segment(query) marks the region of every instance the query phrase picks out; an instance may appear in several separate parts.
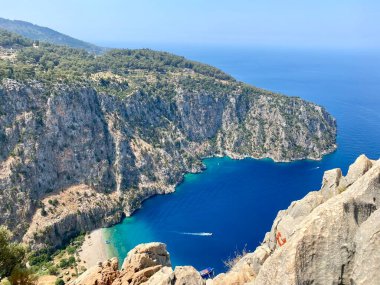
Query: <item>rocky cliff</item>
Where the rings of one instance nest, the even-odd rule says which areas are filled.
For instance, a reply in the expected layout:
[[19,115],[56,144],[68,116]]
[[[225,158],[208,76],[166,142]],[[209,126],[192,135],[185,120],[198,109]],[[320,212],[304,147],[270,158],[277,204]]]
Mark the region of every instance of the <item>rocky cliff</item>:
[[262,244],[252,253],[248,254],[240,260],[230,272],[217,276],[211,284],[215,285],[224,284],[244,284],[248,282],[255,285],[272,284],[378,284],[380,277],[378,266],[380,259],[380,222],[379,218],[380,210],[380,160],[372,161],[362,155],[350,167],[345,178],[339,168],[324,172],[321,191],[311,192],[302,199],[291,204],[288,209],[279,212],[273,224],[271,231],[267,233]]
[[[29,42],[5,33],[0,42],[7,43],[8,53],[0,59],[0,223],[8,226],[18,239],[22,239],[36,248],[61,245],[64,240],[80,232],[116,223],[125,215],[130,215],[148,196],[172,192],[186,172],[199,172],[203,166],[200,158],[226,155],[237,158],[250,157],[260,158],[269,157],[277,161],[287,161],[306,158],[318,159],[335,149],[336,124],[333,118],[321,107],[297,98],[271,93],[236,81],[217,69],[168,54],[144,50],[138,51],[112,51],[97,57],[81,51],[49,45],[34,46]],[[13,38],[17,39],[16,48],[10,49]]]
[[[321,190],[311,192],[302,199],[291,204],[288,209],[279,212],[273,224],[271,231],[266,234],[263,242],[255,251],[242,257],[229,272],[221,274],[207,281],[200,279],[199,273],[193,267],[177,267],[173,271],[168,260],[169,256],[164,245],[156,243],[140,245],[129,253],[120,272],[115,268],[111,283],[103,283],[102,277],[109,269],[105,263],[84,273],[74,284],[79,285],[102,284],[146,284],[175,285],[179,284],[196,285],[204,285],[249,284],[253,285],[282,284],[308,284],[325,285],[330,284],[379,285],[380,275],[379,267],[380,257],[380,160],[372,161],[362,155],[350,167],[346,176],[342,176],[340,169],[326,171],[323,178]],[[130,278],[121,280],[120,276],[126,276],[128,271]],[[186,282],[178,276],[187,276]],[[93,283],[96,276],[98,283]],[[90,272],[97,271],[95,275]]]

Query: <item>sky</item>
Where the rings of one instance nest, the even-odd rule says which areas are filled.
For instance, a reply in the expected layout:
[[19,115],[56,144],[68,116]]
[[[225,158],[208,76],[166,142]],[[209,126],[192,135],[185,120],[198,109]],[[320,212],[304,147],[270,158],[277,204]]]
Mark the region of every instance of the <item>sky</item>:
[[125,43],[145,44],[149,43],[164,44],[225,45],[248,46],[279,46],[349,48],[380,48],[380,0],[227,0],[106,0],[0,0],[0,17],[28,21],[42,26],[46,26],[79,39],[102,45],[121,45]]

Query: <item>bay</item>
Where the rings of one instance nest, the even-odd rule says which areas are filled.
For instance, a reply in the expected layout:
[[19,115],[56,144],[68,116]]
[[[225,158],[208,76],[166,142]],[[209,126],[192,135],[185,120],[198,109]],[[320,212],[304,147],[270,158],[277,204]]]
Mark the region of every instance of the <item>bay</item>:
[[225,271],[223,261],[233,256],[235,252],[243,249],[252,250],[260,244],[279,210],[287,208],[292,200],[302,199],[310,190],[319,190],[324,170],[340,167],[345,175],[350,164],[362,153],[373,159],[380,158],[380,73],[378,68],[380,61],[380,54],[374,51],[356,50],[310,50],[227,47],[184,47],[170,46],[156,48],[169,51],[218,67],[240,80],[253,85],[291,96],[297,96],[324,106],[338,121],[338,150],[324,157],[322,161],[311,161],[307,160],[288,163],[275,163],[269,159],[259,160],[250,159],[234,160],[227,158],[214,158],[203,160],[207,168],[203,173],[186,175],[183,183],[178,186],[175,193],[163,196],[156,196],[145,201],[142,208],[121,223],[105,230],[105,234],[110,241],[110,250],[122,260],[130,249],[140,243],[158,241],[167,243],[173,265],[192,265],[199,270],[209,266],[214,267],[218,273]]

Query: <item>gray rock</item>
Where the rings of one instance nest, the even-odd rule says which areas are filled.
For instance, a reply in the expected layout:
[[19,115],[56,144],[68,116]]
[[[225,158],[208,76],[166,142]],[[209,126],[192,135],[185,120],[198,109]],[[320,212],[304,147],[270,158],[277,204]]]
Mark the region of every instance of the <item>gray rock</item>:
[[163,267],[157,272],[146,282],[142,283],[142,285],[172,285],[174,282],[175,277],[173,269],[170,267]]
[[376,210],[360,227],[354,238],[355,250],[352,267],[352,274],[350,280],[351,284],[356,285],[358,284],[375,285],[379,284],[380,276],[379,264],[380,258],[380,210]]
[[153,243],[141,244],[137,246],[129,252],[123,263],[119,276],[112,284],[114,285],[135,284],[140,284],[149,281],[152,276],[159,272],[163,273],[162,270],[165,267],[171,267],[170,256],[166,249],[166,245],[161,243]]
[[338,188],[342,175],[341,169],[336,168],[338,169],[333,169],[325,172],[323,178],[321,192],[324,197],[325,201],[326,200],[340,193],[339,189]]
[[194,267],[190,266],[177,266],[174,271],[175,278],[174,279],[174,285],[203,285],[206,283],[205,282],[202,278],[199,273]]
[[372,161],[368,159],[365,155],[360,155],[356,160],[349,168],[347,175],[339,182],[340,192],[344,191],[346,188],[352,184],[359,178],[363,175],[372,167],[373,163]]
[[122,265],[122,271],[132,271],[136,272],[142,269],[158,265],[161,265],[167,267],[171,267],[170,257],[165,244],[156,242],[151,242],[153,243],[141,244],[137,246],[129,252]]

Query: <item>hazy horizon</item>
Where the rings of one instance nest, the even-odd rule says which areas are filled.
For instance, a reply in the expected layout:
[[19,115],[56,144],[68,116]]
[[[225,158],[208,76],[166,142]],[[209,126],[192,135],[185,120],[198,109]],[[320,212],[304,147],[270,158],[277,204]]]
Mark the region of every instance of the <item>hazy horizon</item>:
[[373,0],[356,1],[352,0],[342,1],[331,1],[323,0],[313,3],[298,0],[282,1],[271,0],[265,1],[238,0],[233,2],[224,0],[218,1],[213,0],[209,1],[194,0],[181,3],[171,0],[162,1],[158,3],[152,0],[142,0],[137,2],[117,0],[110,2],[84,0],[79,2],[72,0],[63,2],[42,0],[33,1],[21,0],[1,3],[2,7],[0,17],[16,20],[22,20],[53,29],[76,38],[100,45],[125,45],[140,47],[149,47],[175,44],[184,45],[235,46],[332,48],[341,48],[354,49],[358,48],[373,49],[380,47],[379,33],[380,29],[380,3]]

